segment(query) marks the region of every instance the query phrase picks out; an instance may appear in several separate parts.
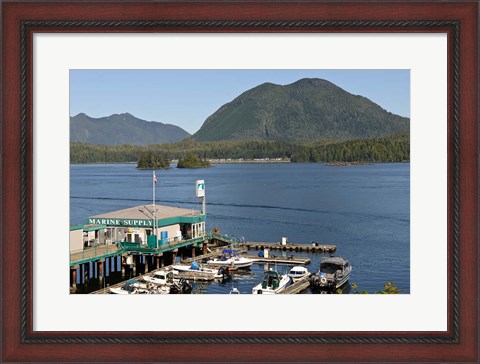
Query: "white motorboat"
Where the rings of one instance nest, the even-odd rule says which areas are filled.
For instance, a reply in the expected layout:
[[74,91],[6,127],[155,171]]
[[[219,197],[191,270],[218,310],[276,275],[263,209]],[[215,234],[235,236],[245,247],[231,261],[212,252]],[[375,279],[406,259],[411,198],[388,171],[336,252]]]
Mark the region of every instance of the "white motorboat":
[[313,288],[321,289],[326,290],[337,289],[344,285],[348,281],[352,268],[348,260],[340,257],[329,256],[331,257],[322,258],[320,265],[320,269],[318,273],[313,278],[311,282]]
[[152,275],[151,276],[147,275],[143,276],[143,280],[149,283],[155,284],[158,285],[162,285],[173,284],[174,282],[174,271],[159,270]]
[[208,268],[199,266],[197,262],[193,262],[190,266],[184,265],[175,265],[172,267],[177,273],[174,275],[182,275],[182,273],[186,273],[190,276],[192,276],[195,278],[216,279],[220,279],[224,277],[224,272],[217,269]]
[[309,272],[305,267],[301,266],[295,266],[289,271],[288,276],[293,280],[291,281],[295,282],[304,277],[310,274],[309,273]]
[[153,293],[163,293],[163,291],[168,291],[166,292],[172,294],[183,293],[191,293],[192,287],[184,278],[176,279],[175,276],[180,272],[173,270],[163,270],[163,269],[153,273],[151,276],[147,275],[143,276],[143,280],[148,283],[149,283],[152,288]]
[[233,287],[229,293],[230,294],[240,294],[240,291],[237,289],[239,288]]
[[252,294],[276,294],[282,292],[287,286],[290,281],[290,277],[286,274],[281,276],[276,270],[272,270],[265,271],[263,281],[259,284],[252,288]]
[[127,281],[123,286],[116,288],[109,288],[109,292],[112,294],[120,294],[124,295],[135,294],[147,294],[154,293],[151,289],[147,284],[143,284],[134,279]]
[[254,260],[240,256],[237,251],[230,249],[226,249],[222,251],[223,255],[221,258],[217,258],[209,260],[206,263],[209,265],[221,267],[229,267],[234,269],[245,268],[249,268],[253,264]]

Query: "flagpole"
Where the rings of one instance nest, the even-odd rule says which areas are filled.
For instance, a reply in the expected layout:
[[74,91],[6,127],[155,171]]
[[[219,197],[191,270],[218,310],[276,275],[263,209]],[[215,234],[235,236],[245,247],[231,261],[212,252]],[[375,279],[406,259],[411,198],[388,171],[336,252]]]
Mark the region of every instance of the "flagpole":
[[152,188],[153,190],[153,212],[154,222],[153,231],[156,241],[156,246],[158,249],[158,241],[156,225],[156,218],[155,195],[156,179],[155,170],[153,170]]

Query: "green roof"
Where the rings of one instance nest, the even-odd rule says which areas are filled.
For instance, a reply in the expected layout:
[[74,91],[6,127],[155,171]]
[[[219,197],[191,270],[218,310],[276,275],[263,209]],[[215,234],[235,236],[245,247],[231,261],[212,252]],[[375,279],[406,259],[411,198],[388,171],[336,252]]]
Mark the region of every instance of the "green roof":
[[70,231],[73,231],[83,229],[84,225],[78,224],[80,225],[71,225],[70,227]]

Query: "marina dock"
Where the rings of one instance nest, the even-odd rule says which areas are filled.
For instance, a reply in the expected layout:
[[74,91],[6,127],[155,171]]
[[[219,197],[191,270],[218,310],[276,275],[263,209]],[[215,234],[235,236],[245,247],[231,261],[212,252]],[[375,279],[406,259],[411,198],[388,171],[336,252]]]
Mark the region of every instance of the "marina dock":
[[[246,257],[255,261],[255,263],[264,264],[295,265],[306,265],[310,263],[310,259],[306,258],[298,258],[293,256],[287,257],[278,257],[274,256],[266,257],[260,257],[253,255],[248,255],[247,253]],[[222,255],[222,249],[217,249],[201,255],[181,260],[180,263],[185,265],[190,264],[195,261],[199,262],[205,259],[210,259],[218,257]],[[308,288],[310,280],[305,278],[290,285],[283,293],[297,294]],[[126,282],[126,280],[93,292],[91,294],[102,294],[109,293],[109,288],[118,288],[123,286]],[[195,277],[187,272],[182,272],[177,276],[192,280],[202,280],[201,277]],[[161,269],[165,269],[168,270],[173,269],[171,265],[158,269],[151,270],[148,275],[152,274]],[[235,249],[240,253],[246,253],[248,248],[244,247],[243,248]],[[141,274],[136,278],[140,278],[145,274]]]
[[268,256],[270,257],[260,257],[253,255],[246,255],[246,257],[255,261],[255,263],[277,264],[284,265],[306,265],[310,264],[310,259],[308,258],[301,258],[292,256],[284,258],[285,257]]
[[297,281],[297,282],[293,283],[280,293],[281,294],[298,294],[304,291],[309,288],[310,284],[310,278],[312,274],[310,272],[309,274]]
[[[244,247],[239,249],[235,249],[238,253],[243,254],[246,258],[251,259],[255,261],[255,263],[272,263],[290,265],[306,265],[310,264],[311,259],[291,256],[289,257],[280,257],[276,256],[262,257],[256,256],[258,255],[246,254],[248,250]],[[196,260],[198,262],[204,259],[211,259],[216,258],[222,255],[221,249],[192,258],[188,258],[181,260],[181,264],[189,264]]]
[[239,242],[237,246],[245,247],[249,250],[262,250],[266,249],[280,251],[300,252],[323,253],[332,253],[336,251],[336,245],[327,245],[315,243],[307,244],[295,244],[287,243],[285,246],[278,242]]

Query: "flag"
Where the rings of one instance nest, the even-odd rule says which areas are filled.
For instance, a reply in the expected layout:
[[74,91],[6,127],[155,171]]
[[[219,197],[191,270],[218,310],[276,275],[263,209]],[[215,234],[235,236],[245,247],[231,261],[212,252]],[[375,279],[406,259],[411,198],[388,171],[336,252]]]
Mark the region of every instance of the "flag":
[[154,172],[153,177],[153,181],[155,185],[157,182],[156,174]]

